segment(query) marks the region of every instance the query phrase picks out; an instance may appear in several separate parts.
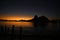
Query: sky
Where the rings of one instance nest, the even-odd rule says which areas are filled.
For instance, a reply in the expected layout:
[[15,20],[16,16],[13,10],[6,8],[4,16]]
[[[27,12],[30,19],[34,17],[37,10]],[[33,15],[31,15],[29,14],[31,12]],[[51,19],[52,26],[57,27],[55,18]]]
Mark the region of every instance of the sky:
[[60,5],[59,0],[0,0],[0,18],[2,18],[9,19],[7,18],[13,19],[13,18],[17,19],[21,18],[19,19],[31,19],[34,15],[43,16],[54,18],[60,18],[60,7],[59,3]]

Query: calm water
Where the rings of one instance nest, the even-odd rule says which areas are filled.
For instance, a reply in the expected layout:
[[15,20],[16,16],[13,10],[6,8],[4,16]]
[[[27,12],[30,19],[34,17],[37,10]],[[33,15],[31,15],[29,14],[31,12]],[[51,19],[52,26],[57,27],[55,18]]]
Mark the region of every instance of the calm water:
[[[4,25],[5,27],[5,25],[9,27],[12,27],[12,25],[15,25],[15,27],[34,27],[33,23],[31,22],[0,22],[0,25]],[[56,23],[47,23],[49,24],[45,27],[49,27],[47,28],[52,30],[54,29],[56,29],[54,30],[59,29],[60,24]]]
[[[36,34],[39,33],[41,31],[46,29],[43,29],[40,25],[39,27],[37,26],[37,28],[34,28],[34,26],[32,22],[0,22],[0,25],[2,25],[5,26],[6,25],[7,27],[12,27],[12,25],[15,25],[15,27],[18,27],[19,30],[19,27],[23,27],[23,33],[24,35],[31,35],[32,33],[36,33]],[[57,32],[58,30],[60,30],[60,24],[57,23],[48,23],[48,25],[45,26],[47,30],[48,31],[49,30],[49,32]],[[16,30],[15,32],[15,34],[19,34],[19,31]],[[11,33],[10,31],[9,33]],[[10,30],[11,31],[11,30]],[[60,31],[59,32],[60,32]]]
[[31,22],[0,22],[0,25],[5,25],[9,27],[12,27],[10,26],[15,25],[17,27],[32,27],[33,26]]

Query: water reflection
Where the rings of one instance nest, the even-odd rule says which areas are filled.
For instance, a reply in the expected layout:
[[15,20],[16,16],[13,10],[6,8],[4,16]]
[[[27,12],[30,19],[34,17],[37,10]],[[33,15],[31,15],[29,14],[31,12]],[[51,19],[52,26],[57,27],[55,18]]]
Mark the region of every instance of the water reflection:
[[15,27],[37,27],[44,28],[48,28],[48,30],[52,30],[55,29],[56,30],[59,25],[55,24],[57,23],[52,23],[44,24],[46,25],[36,23],[28,22],[0,22],[0,25],[4,25],[5,27],[5,25],[9,27],[12,27],[12,25],[15,25]]
[[32,23],[30,22],[0,22],[0,25],[6,25],[12,27],[10,26],[15,25],[17,27],[32,27]]

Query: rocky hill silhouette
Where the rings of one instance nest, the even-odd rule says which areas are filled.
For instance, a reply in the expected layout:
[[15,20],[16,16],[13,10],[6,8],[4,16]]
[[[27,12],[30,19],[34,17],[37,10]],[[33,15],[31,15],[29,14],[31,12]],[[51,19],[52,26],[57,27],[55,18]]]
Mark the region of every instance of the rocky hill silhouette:
[[38,17],[36,14],[32,20],[30,21],[34,22],[38,23],[36,22],[44,23],[48,23],[49,21],[49,19],[47,17],[43,16]]
[[43,16],[38,17],[36,14],[33,19],[29,21],[32,22],[33,22],[34,27],[41,26],[46,26],[48,24],[49,20],[47,17]]
[[44,23],[49,22],[49,19],[47,17],[43,16],[42,16],[40,17],[39,17],[38,21],[39,19],[40,23]]

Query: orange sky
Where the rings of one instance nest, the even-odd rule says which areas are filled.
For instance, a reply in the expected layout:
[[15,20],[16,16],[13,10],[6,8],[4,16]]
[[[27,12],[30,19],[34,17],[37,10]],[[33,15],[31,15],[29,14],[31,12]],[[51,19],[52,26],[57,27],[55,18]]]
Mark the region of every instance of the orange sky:
[[11,20],[29,20],[33,18],[30,16],[2,16],[4,17],[0,17],[0,19]]
[[[29,20],[33,18],[32,16],[0,16],[0,19],[9,20]],[[58,19],[59,18],[54,18],[50,17],[47,19],[52,20]]]

